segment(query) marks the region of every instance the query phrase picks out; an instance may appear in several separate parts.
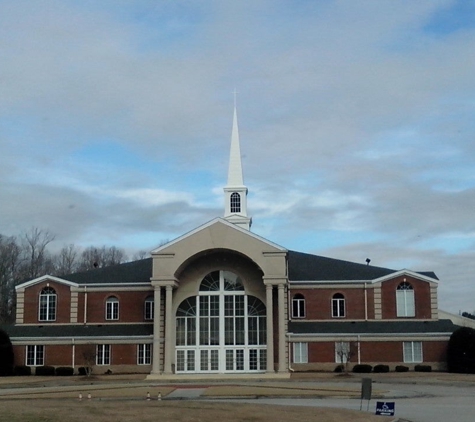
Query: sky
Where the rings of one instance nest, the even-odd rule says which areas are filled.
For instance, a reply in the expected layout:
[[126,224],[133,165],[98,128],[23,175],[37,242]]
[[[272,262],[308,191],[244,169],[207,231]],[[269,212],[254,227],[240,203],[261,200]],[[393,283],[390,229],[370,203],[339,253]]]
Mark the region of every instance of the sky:
[[248,208],[253,220],[252,232],[289,249],[362,263],[369,257],[373,266],[435,272],[439,278],[439,308],[456,313],[475,309],[475,2],[460,0],[209,0],[187,1],[175,0],[0,0],[0,235],[18,236],[36,226],[56,236],[51,248],[72,244],[79,246],[117,246],[131,254],[150,250],[223,214],[234,101],[236,91],[244,180],[249,189]]

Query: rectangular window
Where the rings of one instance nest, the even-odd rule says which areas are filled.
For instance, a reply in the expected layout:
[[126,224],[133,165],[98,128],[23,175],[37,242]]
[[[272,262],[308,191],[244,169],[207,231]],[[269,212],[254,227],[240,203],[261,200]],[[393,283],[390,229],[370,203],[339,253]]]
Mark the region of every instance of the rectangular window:
[[151,344],[140,344],[138,345],[137,356],[137,361],[138,365],[150,365],[151,363]]
[[414,290],[396,290],[396,297],[397,317],[415,317],[415,305]]
[[341,364],[342,364],[346,363],[350,361],[351,353],[350,344],[351,343],[342,341],[340,342],[336,342],[335,345],[335,362]]
[[304,342],[295,342],[297,343],[293,343],[293,362],[296,363],[308,363],[308,343]]
[[154,318],[154,302],[152,299],[148,299],[145,301],[144,310],[144,319],[147,320],[153,320]]
[[44,346],[42,345],[28,345],[26,348],[26,365],[29,366],[43,366],[44,364]]
[[96,352],[96,365],[110,365],[110,350],[111,348],[109,344],[104,344],[100,345],[97,345]]
[[413,341],[409,342],[403,342],[403,359],[405,363],[419,363],[423,362],[422,342],[418,341]]
[[302,298],[294,298],[292,301],[292,318],[305,318],[305,300],[302,296]]
[[117,301],[107,301],[106,304],[106,320],[118,320],[119,318],[119,302]]

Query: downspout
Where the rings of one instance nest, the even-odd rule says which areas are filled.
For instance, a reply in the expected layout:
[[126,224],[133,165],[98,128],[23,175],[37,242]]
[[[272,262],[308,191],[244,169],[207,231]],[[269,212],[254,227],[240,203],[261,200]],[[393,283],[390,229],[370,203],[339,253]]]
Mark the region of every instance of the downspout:
[[368,303],[367,290],[367,286],[365,281],[364,286],[364,293],[365,311],[365,321],[369,320],[368,319]]
[[87,323],[87,288],[88,287],[84,286],[84,325],[88,324]]
[[358,335],[357,338],[357,343],[358,359],[358,364],[361,364],[361,356],[360,339],[360,335]]
[[72,367],[74,371],[75,365],[75,340],[76,339],[72,338]]

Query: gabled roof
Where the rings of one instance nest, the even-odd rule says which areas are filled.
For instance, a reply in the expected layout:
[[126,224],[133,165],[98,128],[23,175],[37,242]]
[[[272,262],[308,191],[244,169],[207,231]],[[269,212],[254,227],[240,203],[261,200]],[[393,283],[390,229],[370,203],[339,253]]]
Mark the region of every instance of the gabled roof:
[[381,279],[382,282],[387,276],[396,276],[405,273],[427,277],[436,280],[438,279],[433,272],[411,272],[406,270],[398,271],[388,268],[378,267],[331,258],[288,250],[288,269],[290,282],[321,281],[372,281]]
[[45,275],[40,277],[39,277],[20,284],[15,287],[16,290],[23,288],[25,288],[39,283],[51,281],[60,283],[65,284],[71,286],[77,287],[77,284],[61,277],[58,277],[49,275]]
[[449,320],[421,321],[414,321],[402,320],[400,321],[323,321],[319,322],[289,321],[288,328],[288,332],[297,335],[314,335],[318,336],[325,335],[342,335],[346,334],[353,335],[364,334],[393,335],[416,334],[428,334],[443,333],[449,334],[459,328]]
[[262,242],[266,244],[283,252],[285,252],[288,250],[281,246],[270,241],[250,231],[240,227],[237,225],[232,223],[221,217],[218,217],[206,223],[163,245],[159,247],[152,251],[152,254],[156,254],[163,250],[168,248],[176,243],[180,242],[189,237],[216,224],[222,224],[226,226]]

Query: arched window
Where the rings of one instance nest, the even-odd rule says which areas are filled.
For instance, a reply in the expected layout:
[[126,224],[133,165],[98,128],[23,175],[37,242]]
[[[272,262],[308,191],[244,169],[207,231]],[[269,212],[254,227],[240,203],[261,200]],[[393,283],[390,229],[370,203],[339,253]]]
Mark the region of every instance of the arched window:
[[150,296],[145,299],[144,306],[144,319],[147,320],[153,320],[154,318],[154,296]]
[[188,298],[181,302],[176,313],[176,369],[177,373],[190,372],[198,372],[205,373],[216,372],[220,373],[239,372],[262,372],[266,370],[267,355],[266,340],[266,307],[260,299],[246,294],[244,284],[238,275],[228,271],[214,271],[205,276],[202,281],[197,295]]
[[295,294],[292,300],[292,318],[305,318],[305,299],[303,295],[301,294]]
[[56,321],[57,297],[56,291],[50,287],[46,287],[41,290],[39,298],[39,321]]
[[240,193],[235,192],[231,194],[230,199],[230,209],[231,213],[237,213],[241,212],[241,198],[239,194]]
[[117,297],[111,296],[106,301],[106,320],[118,320],[119,318],[119,301]]
[[405,280],[397,286],[396,293],[396,301],[397,317],[415,317],[415,299],[414,290],[411,284]]
[[340,293],[337,293],[333,295],[332,300],[332,317],[337,318],[341,318],[345,317],[345,300],[344,295]]

